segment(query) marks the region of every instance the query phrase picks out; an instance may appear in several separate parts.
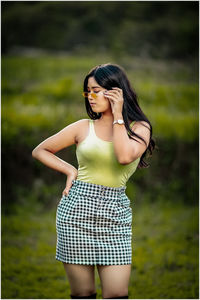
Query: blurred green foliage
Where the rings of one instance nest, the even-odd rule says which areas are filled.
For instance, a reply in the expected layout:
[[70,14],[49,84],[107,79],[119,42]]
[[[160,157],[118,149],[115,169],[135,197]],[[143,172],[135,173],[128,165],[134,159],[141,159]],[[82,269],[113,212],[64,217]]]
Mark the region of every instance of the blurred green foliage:
[[[56,243],[55,220],[55,210],[65,184],[66,177],[52,170],[31,158],[32,149],[46,138],[79,119],[88,117],[85,110],[84,101],[81,95],[84,77],[93,66],[108,62],[120,64],[125,70],[139,98],[139,104],[153,125],[153,136],[158,147],[150,160],[150,168],[137,170],[127,184],[127,192],[133,208],[133,257],[132,274],[129,291],[129,298],[145,299],[166,298],[197,298],[198,294],[198,124],[198,5],[198,1],[170,2],[108,1],[104,2],[42,1],[2,1],[2,189],[2,298],[49,298],[66,299],[70,293],[69,286],[62,265],[54,260]],[[59,152],[58,156],[77,167],[74,145]],[[96,271],[97,297],[101,297],[100,282]]]
[[[22,188],[26,185],[33,187],[39,176],[43,182],[43,186],[57,183],[60,189],[61,181],[64,186],[64,177],[34,161],[31,156],[32,149],[43,140],[69,124],[83,118],[88,118],[85,110],[84,99],[81,95],[84,77],[93,66],[103,62],[119,63],[125,68],[132,85],[138,94],[140,105],[152,123],[153,129],[153,135],[159,149],[150,160],[151,168],[144,170],[138,170],[129,181],[127,192],[132,199],[134,194],[138,201],[158,201],[159,195],[164,195],[169,199],[189,203],[197,203],[198,179],[197,159],[198,155],[198,71],[194,61],[188,64],[175,61],[168,63],[157,60],[141,59],[127,56],[117,61],[111,56],[96,56],[89,57],[65,56],[25,57],[7,56],[2,58],[2,127],[3,183],[3,209],[9,209],[11,203],[21,201],[19,195],[15,193],[15,189]],[[77,163],[75,155],[75,145],[57,154],[77,167]],[[143,186],[148,187],[143,195]],[[58,194],[60,190],[56,189],[54,195]],[[9,185],[16,188],[10,190]]]
[[111,52],[118,58],[127,54],[144,57],[188,59],[198,55],[198,19],[198,1],[173,2],[167,1],[146,1],[142,2],[136,1],[99,1],[95,2],[91,1],[83,1],[78,3],[71,1],[2,1],[2,51],[5,53],[15,50],[21,52],[21,47],[31,47],[71,52],[90,54],[95,51],[107,53],[107,51]]
[[[139,98],[139,104],[153,125],[153,136],[158,147],[150,160],[150,168],[137,170],[127,184],[127,194],[131,200],[133,211],[133,258],[132,273],[129,291],[129,298],[145,299],[166,298],[187,298],[194,299],[198,297],[198,136],[199,123],[198,118],[198,5],[198,1],[172,2],[108,1],[104,2],[42,1],[2,1],[2,189],[2,298],[18,299],[41,298],[67,299],[70,293],[69,286],[62,265],[54,260],[56,243],[55,220],[55,210],[65,184],[66,177],[52,170],[31,158],[32,149],[46,138],[79,119],[88,117],[85,110],[84,101],[81,95],[84,77],[93,66],[108,62],[120,64],[125,70]],[[77,167],[74,145],[59,152],[58,156]],[[96,271],[97,297],[101,298],[100,282]]]

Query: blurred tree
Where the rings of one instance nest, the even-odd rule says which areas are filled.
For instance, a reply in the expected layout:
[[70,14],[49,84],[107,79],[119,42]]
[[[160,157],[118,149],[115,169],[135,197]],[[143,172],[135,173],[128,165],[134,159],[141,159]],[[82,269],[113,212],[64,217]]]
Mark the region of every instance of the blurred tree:
[[124,55],[124,53],[140,56],[145,56],[167,58],[191,58],[198,55],[198,1],[172,2],[128,2],[124,1],[114,2],[106,2],[40,1],[35,2],[31,1],[8,1],[2,1],[2,52],[7,53],[15,47],[36,47],[53,50],[64,50],[69,52],[90,50],[95,51],[108,51],[117,55]]

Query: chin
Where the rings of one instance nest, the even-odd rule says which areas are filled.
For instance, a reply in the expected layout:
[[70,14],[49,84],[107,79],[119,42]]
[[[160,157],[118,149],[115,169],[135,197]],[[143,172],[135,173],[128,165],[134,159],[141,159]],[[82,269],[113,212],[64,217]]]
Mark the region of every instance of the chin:
[[109,111],[109,108],[105,109],[100,109],[93,107],[91,108],[93,112],[98,113],[103,113],[107,111],[108,109]]
[[92,107],[92,111],[96,113],[100,113],[101,111],[97,109],[93,108]]
[[103,111],[97,110],[93,110],[93,112],[97,113],[97,114],[105,112]]

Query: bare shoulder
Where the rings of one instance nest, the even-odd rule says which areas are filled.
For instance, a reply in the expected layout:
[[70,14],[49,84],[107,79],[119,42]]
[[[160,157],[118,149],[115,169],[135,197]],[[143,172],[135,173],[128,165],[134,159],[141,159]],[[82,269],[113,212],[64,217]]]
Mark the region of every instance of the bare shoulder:
[[84,131],[88,126],[88,119],[82,119],[77,121],[76,121],[67,125],[56,134],[53,136],[57,137],[56,136],[61,138],[67,141],[68,140],[70,139],[70,143],[73,144],[75,144],[77,141],[77,137],[78,137],[80,132]]
[[[134,132],[143,138],[146,142],[148,145],[150,138],[150,129],[151,131],[149,123],[145,121],[136,121],[131,128]],[[134,137],[135,138],[139,141],[141,141],[138,138]]]
[[89,122],[89,119],[81,119],[72,124],[76,124],[78,127],[87,126]]
[[148,122],[144,121],[137,121],[133,124],[132,128],[133,130],[138,128],[142,128],[140,129],[145,128],[143,129],[147,128],[145,129],[150,130],[150,126]]
[[75,137],[75,143],[77,144],[79,143],[87,136],[89,127],[89,119],[81,119],[79,120],[74,123],[73,124],[74,128],[76,132]]
[[69,128],[75,131],[78,131],[83,129],[81,128],[87,127],[89,120],[87,119],[81,119],[79,120],[74,122],[64,127],[66,128],[63,128],[64,130]]
[[74,124],[74,125],[78,130],[79,131],[85,131],[88,127],[89,123],[89,119],[81,119],[79,120],[72,124]]

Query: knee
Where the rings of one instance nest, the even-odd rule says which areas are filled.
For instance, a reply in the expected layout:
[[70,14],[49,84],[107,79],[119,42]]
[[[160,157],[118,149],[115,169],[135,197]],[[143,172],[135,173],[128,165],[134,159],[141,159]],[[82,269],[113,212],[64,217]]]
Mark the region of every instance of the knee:
[[120,298],[124,299],[122,298],[128,298],[128,289],[125,288],[120,290],[115,290],[115,291],[113,290],[103,291],[103,298],[105,299]]

